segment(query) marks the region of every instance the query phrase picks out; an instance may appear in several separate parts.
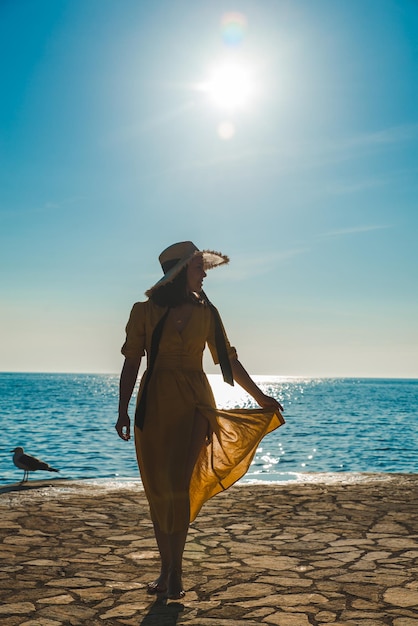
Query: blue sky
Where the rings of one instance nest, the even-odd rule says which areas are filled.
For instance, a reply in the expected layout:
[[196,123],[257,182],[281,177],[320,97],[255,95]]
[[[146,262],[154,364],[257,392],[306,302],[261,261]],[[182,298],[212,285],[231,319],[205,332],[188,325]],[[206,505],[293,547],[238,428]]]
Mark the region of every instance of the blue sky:
[[[0,102],[0,371],[118,372],[123,361],[119,352],[130,307],[161,274],[157,258],[163,247],[189,238],[199,246],[230,254],[231,265],[211,271],[204,288],[221,311],[230,339],[250,373],[292,376],[357,376],[418,377],[418,3],[414,0],[269,0],[224,2],[215,0],[3,0],[0,4],[1,97]],[[252,98],[234,111],[219,107],[202,88],[211,71],[231,57],[250,75]],[[229,140],[219,135],[222,122],[233,130]]]

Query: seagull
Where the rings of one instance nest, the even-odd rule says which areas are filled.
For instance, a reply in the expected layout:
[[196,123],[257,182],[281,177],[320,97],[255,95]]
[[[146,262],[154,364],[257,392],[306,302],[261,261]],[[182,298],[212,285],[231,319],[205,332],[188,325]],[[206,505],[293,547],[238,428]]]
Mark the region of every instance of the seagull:
[[47,463],[32,456],[24,453],[24,449],[21,447],[17,447],[10,451],[14,453],[13,458],[13,464],[20,469],[24,470],[24,475],[21,484],[28,480],[29,471],[31,472],[39,470],[43,470],[51,472],[58,472],[60,471],[52,467]]

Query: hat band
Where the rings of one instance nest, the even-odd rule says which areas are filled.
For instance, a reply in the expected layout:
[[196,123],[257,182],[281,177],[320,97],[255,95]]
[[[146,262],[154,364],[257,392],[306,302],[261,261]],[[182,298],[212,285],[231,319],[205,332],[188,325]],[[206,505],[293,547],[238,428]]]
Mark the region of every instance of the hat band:
[[163,263],[161,263],[161,266],[163,270],[164,274],[165,274],[176,265],[180,262],[181,259],[171,259]]

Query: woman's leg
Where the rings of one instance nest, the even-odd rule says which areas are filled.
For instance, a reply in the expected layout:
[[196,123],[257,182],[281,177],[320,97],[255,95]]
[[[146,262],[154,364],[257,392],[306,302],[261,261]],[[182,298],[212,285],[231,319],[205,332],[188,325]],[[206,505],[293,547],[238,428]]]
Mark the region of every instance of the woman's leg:
[[156,593],[165,592],[167,588],[168,574],[169,574],[171,559],[171,550],[169,540],[169,536],[161,531],[155,521],[153,524],[155,537],[160,555],[161,565],[160,575],[156,580],[148,585],[148,591],[151,593]]
[[[168,597],[179,598],[184,595],[181,578],[183,554],[189,526],[187,522],[187,526],[179,532],[167,535],[170,547],[171,557],[168,579]],[[192,433],[188,457],[185,468],[185,489],[188,493],[191,478],[193,470],[200,452],[205,442],[208,431],[208,421],[200,413],[196,413]],[[190,516],[190,502],[188,498],[186,504],[187,509],[187,520]]]

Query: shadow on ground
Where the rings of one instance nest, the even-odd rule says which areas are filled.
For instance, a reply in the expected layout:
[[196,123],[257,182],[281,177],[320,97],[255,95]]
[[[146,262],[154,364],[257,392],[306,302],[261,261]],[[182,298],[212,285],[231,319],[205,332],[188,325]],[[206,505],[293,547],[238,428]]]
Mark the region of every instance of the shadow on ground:
[[148,612],[139,624],[139,626],[175,626],[177,623],[179,615],[184,609],[184,605],[177,602],[173,602],[167,603],[166,600],[158,599],[150,608]]
[[53,480],[38,480],[8,484],[0,487],[0,494],[8,493],[16,491],[23,491],[37,489],[45,487],[54,486],[66,480],[61,478],[60,478]]

